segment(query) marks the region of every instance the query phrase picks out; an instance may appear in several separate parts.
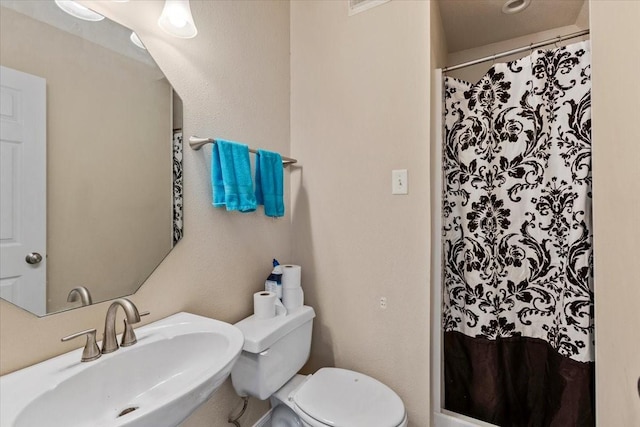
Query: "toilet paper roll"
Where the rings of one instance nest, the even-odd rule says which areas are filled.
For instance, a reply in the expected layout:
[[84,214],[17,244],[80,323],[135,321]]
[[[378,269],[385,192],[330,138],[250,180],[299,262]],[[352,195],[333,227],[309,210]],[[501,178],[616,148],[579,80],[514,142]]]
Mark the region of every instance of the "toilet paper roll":
[[277,297],[275,293],[271,292],[262,291],[256,293],[253,295],[254,303],[254,315],[257,319],[264,320],[272,318],[278,315],[286,315],[287,311],[283,304]]
[[288,264],[282,266],[283,275],[282,276],[282,285],[283,289],[292,288],[301,288],[301,267],[298,265],[292,265]]
[[301,287],[295,288],[287,288],[283,289],[283,303],[288,312],[291,312],[303,306],[304,302],[304,293]]

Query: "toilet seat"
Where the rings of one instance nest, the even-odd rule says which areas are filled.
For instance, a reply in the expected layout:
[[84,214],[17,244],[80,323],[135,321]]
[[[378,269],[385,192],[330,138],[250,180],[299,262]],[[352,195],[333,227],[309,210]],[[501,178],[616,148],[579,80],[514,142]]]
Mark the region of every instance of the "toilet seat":
[[354,427],[397,427],[404,424],[406,417],[405,408],[399,396],[384,384],[366,375],[345,369],[333,368],[322,368],[310,377],[293,395],[294,411],[308,424],[315,427],[341,427],[345,426]]

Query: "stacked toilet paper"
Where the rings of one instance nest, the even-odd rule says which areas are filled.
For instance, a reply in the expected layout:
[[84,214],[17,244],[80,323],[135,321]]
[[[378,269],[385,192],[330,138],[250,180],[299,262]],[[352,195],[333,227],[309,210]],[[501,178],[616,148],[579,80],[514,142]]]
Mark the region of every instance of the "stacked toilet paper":
[[286,315],[287,311],[281,301],[279,300],[274,292],[260,291],[262,292],[256,292],[253,297],[254,301],[254,315],[256,319],[264,320],[273,318],[277,315]]
[[286,264],[281,267],[283,272],[282,279],[282,301],[286,309],[290,312],[302,307],[304,300],[304,293],[301,287],[301,266]]
[[304,302],[304,294],[301,285],[301,267],[297,265],[282,265],[282,303],[274,292],[269,292],[265,291],[257,292],[253,295],[254,303],[254,315],[256,319],[265,320],[273,318],[277,316],[284,315],[297,309],[303,306]]

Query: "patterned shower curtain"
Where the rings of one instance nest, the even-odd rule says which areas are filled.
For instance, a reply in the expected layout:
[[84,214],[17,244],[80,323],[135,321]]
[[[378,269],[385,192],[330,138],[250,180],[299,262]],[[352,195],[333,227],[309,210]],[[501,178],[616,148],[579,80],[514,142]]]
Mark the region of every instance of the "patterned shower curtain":
[[444,287],[443,314],[445,372],[445,408],[501,426],[594,426],[594,334],[591,187],[590,49],[588,41],[547,51],[536,51],[528,57],[504,64],[497,64],[475,85],[449,77],[445,79],[445,112],[443,228]]

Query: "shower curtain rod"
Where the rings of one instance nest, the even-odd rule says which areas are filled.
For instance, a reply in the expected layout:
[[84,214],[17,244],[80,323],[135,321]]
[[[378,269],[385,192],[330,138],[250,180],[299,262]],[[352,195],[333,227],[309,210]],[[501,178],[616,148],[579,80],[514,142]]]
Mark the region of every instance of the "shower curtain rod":
[[442,70],[443,72],[451,71],[459,69],[500,58],[540,47],[554,43],[558,43],[570,39],[590,34],[590,29],[584,30],[557,37],[525,46],[489,56],[444,68]]

